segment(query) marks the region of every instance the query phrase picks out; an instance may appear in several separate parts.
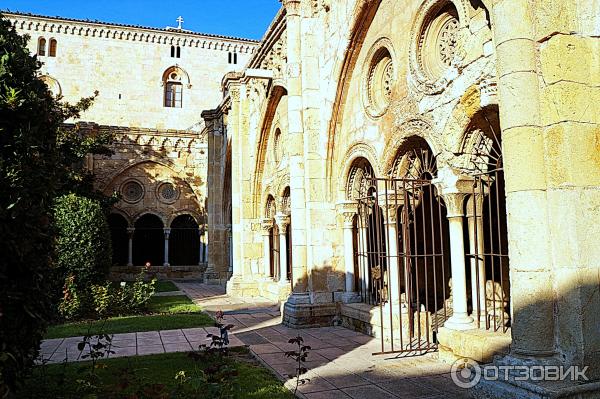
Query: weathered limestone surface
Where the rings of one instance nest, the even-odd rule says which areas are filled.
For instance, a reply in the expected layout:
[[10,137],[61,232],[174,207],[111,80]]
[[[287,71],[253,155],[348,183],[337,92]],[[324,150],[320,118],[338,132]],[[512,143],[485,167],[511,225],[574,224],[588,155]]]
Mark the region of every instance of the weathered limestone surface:
[[[355,240],[365,240],[367,229],[356,226],[357,201],[369,176],[405,179],[414,172],[433,177],[449,225],[447,267],[451,266],[453,282],[442,281],[447,293],[444,301],[456,314],[436,335],[447,361],[462,356],[489,363],[498,354],[497,364],[550,364],[590,366],[589,378],[598,380],[600,344],[600,254],[597,243],[600,215],[600,120],[597,108],[600,92],[600,14],[597,1],[497,0],[468,1],[454,0],[406,1],[401,8],[393,0],[286,0],[244,73],[226,78],[226,101],[232,101],[227,129],[231,138],[234,276],[228,291],[264,295],[275,282],[266,283],[273,245],[263,227],[275,215],[272,204],[291,217],[292,294],[284,305],[284,322],[296,327],[340,322],[373,334],[383,321],[377,321],[377,308],[364,304],[339,305],[359,299],[354,276],[367,261],[356,257]],[[472,186],[454,187],[456,181],[475,181],[482,150],[489,168],[499,167],[505,180],[498,201],[506,201],[506,210],[498,213],[495,220],[506,220],[507,229],[500,245],[506,246],[508,267],[495,277],[490,269],[465,258],[467,252],[488,250],[476,240],[475,228],[489,228],[473,211]],[[544,387],[505,381],[480,386],[484,397],[544,397],[559,391],[569,397],[594,397],[595,384],[585,384],[571,391],[565,386]],[[416,164],[410,154],[416,149],[431,151],[436,164]],[[509,321],[494,332],[485,330],[496,311]],[[498,279],[510,286],[508,293],[476,292],[500,287]],[[481,208],[491,193],[486,187],[479,202]],[[405,290],[406,284],[392,282],[387,288]],[[388,259],[388,266],[407,267]],[[475,281],[475,273],[491,275]],[[386,244],[389,252],[403,248]],[[392,303],[400,293],[391,292]],[[388,228],[394,236],[402,231]]]
[[[82,115],[80,120],[69,121],[83,129],[95,132],[109,132],[115,135],[112,157],[97,156],[88,158],[87,167],[94,173],[96,187],[106,194],[119,193],[124,197],[115,207],[115,212],[125,219],[131,239],[135,222],[142,216],[149,213],[158,216],[164,227],[166,253],[169,247],[168,240],[172,221],[179,215],[191,215],[199,227],[198,231],[189,233],[189,240],[200,240],[199,263],[206,263],[209,235],[216,245],[212,256],[222,268],[209,270],[211,279],[225,283],[229,272],[229,219],[220,218],[221,214],[227,214],[227,205],[217,216],[215,208],[210,211],[218,218],[209,222],[207,218],[207,190],[209,179],[223,184],[224,173],[208,178],[208,160],[226,156],[219,153],[209,157],[209,145],[217,151],[226,150],[226,145],[217,146],[211,141],[219,127],[206,125],[200,115],[202,110],[211,108],[222,99],[221,80],[224,74],[243,67],[257,46],[255,41],[201,34],[181,29],[160,29],[12,13],[4,13],[20,33],[30,35],[29,48],[43,64],[41,70],[42,78],[53,93],[72,103],[99,92],[92,107]],[[202,278],[198,264],[183,268],[173,266],[165,259],[165,268],[156,271],[161,276],[172,278]],[[165,90],[172,73],[176,74],[175,80],[181,84],[181,107],[166,107]],[[137,270],[121,263],[113,272],[116,277],[128,278]],[[38,50],[41,39],[46,41],[43,54]],[[55,54],[50,53],[50,41],[56,42]],[[237,63],[230,62],[229,57],[236,53]],[[207,222],[213,224],[210,232],[205,231]],[[222,190],[216,201],[221,202]]]

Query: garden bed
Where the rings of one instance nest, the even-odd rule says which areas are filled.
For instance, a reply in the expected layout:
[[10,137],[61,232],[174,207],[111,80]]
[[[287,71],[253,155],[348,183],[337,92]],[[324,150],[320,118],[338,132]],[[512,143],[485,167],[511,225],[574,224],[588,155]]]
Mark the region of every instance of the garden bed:
[[[178,353],[120,358],[100,360],[94,368],[94,376],[90,377],[92,366],[90,362],[46,365],[36,367],[32,375],[18,394],[18,398],[43,398],[72,399],[86,397],[113,398],[132,397],[157,398],[213,398],[221,394],[220,390],[230,390],[234,398],[271,399],[292,399],[293,395],[287,390],[277,378],[255,360],[246,348],[232,349],[226,361],[234,371],[220,383],[216,384],[205,381],[210,374],[209,364],[192,359],[187,353]],[[87,383],[93,381],[92,387]]]
[[88,335],[93,335],[102,333],[109,334],[187,328],[210,326],[214,325],[214,321],[185,295],[175,296],[153,296],[148,303],[148,314],[113,317],[103,320],[95,320],[72,322],[50,326],[45,335],[45,339],[70,337]]

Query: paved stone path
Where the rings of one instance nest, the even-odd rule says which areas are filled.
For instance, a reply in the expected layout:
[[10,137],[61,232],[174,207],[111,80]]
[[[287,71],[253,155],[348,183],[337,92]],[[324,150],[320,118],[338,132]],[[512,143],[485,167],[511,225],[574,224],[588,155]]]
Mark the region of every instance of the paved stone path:
[[[308,399],[351,398],[381,399],[390,398],[413,399],[469,398],[468,392],[454,385],[450,377],[450,366],[437,361],[435,353],[416,357],[372,356],[378,350],[379,340],[341,327],[329,327],[297,330],[288,328],[280,324],[280,315],[278,305],[265,300],[255,300],[248,302],[226,296],[223,288],[195,283],[177,283],[178,287],[197,303],[210,313],[220,310],[225,311],[225,321],[235,326],[230,336],[231,346],[246,345],[264,365],[272,370],[292,390],[295,382],[289,375],[294,373],[295,365],[291,359],[285,357],[284,352],[296,348],[287,341],[299,334],[311,348],[306,366],[309,370],[305,377],[311,380],[298,388],[299,396]],[[115,334],[113,340],[115,353],[112,357],[183,351],[188,351],[206,341],[206,333],[217,333],[215,327],[122,334]],[[53,362],[61,362],[67,354],[70,360],[76,360],[79,353],[76,347],[81,337],[44,341],[41,348],[43,356]]]

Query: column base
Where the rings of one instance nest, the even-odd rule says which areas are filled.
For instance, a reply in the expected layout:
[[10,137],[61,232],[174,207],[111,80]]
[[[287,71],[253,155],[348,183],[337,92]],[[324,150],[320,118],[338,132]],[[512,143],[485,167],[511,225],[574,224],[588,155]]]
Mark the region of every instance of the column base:
[[163,263],[164,268],[165,267],[169,267],[171,265],[168,263]]
[[[503,372],[499,372],[499,379],[493,380],[482,378],[476,386],[470,389],[471,396],[476,399],[552,399],[556,398],[567,399],[600,399],[600,381],[572,381],[568,378],[564,381],[516,381],[513,375],[509,375],[507,380]],[[557,357],[539,358],[519,358],[509,355],[494,361],[493,366],[565,366]],[[512,373],[519,376],[523,374],[519,373]],[[536,376],[541,373],[532,373]]]
[[241,276],[237,276],[232,276],[227,282],[226,287],[226,291],[227,295],[234,297],[257,297],[259,296],[258,282],[250,280],[246,280]]
[[352,303],[357,303],[362,302],[362,298],[358,292],[344,292],[339,295],[339,300],[343,303],[347,303],[345,304]]
[[455,330],[444,327],[440,327],[437,333],[437,337],[439,344],[439,359],[446,363],[450,364],[460,359],[469,358],[481,363],[489,363],[493,360],[495,356],[503,356],[508,354],[512,340],[510,330],[506,333],[489,331],[481,329],[463,330]]
[[285,326],[298,329],[328,326],[333,325],[336,316],[338,312],[336,304],[332,302],[326,303],[311,303],[309,293],[292,293],[282,307],[282,322]]
[[460,331],[470,330],[476,328],[473,318],[469,316],[465,316],[453,315],[445,322],[443,327],[453,330]]

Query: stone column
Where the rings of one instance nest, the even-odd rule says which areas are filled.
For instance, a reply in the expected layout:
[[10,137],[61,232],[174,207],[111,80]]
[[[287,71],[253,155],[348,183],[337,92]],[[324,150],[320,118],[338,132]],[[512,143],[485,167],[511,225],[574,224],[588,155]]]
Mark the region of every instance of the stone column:
[[308,283],[307,265],[309,261],[307,257],[307,235],[310,230],[307,215],[305,161],[304,157],[305,149],[305,134],[303,120],[302,52],[301,15],[301,0],[284,0],[283,4],[286,10],[287,38],[287,65],[286,69],[288,96],[288,134],[290,138],[288,149],[290,165],[291,215],[294,221],[292,233],[294,237],[292,256],[293,274],[293,292],[286,305],[286,309],[294,314],[293,306],[311,303],[307,293]]
[[[492,23],[497,61],[499,115],[502,132],[502,145],[505,180],[510,262],[511,299],[513,312],[511,329],[512,335],[511,353],[518,357],[552,358],[556,351],[555,323],[556,307],[552,266],[552,253],[548,206],[546,148],[553,148],[545,140],[541,119],[542,105],[564,103],[568,110],[563,114],[578,115],[575,106],[579,101],[575,95],[568,101],[558,101],[559,95],[551,92],[551,98],[542,101],[538,54],[543,47],[535,38],[536,33],[535,18],[545,15],[534,8],[543,6],[536,1],[520,0],[488,2]],[[560,38],[555,33],[560,30],[563,22],[578,21],[577,17],[558,18],[549,25],[548,38]],[[556,54],[557,60],[562,59],[561,64],[571,58]],[[562,111],[546,107],[553,114],[560,115]],[[565,71],[572,69],[562,66],[556,70]],[[563,8],[571,7],[570,2],[564,2]],[[570,240],[564,240],[560,244],[562,248]],[[557,158],[563,152],[557,151]],[[560,172],[568,176],[568,171]],[[556,143],[557,148],[564,146]]]
[[135,230],[135,228],[127,228],[128,238],[128,262],[127,266],[133,266],[133,237]]
[[[198,230],[199,234],[199,243],[200,241],[199,250],[199,264],[201,264],[205,262],[205,243],[204,245],[205,230],[204,226],[200,226]],[[214,272],[214,265],[208,265],[206,270],[205,273],[210,273]]]
[[480,327],[485,327],[486,319],[485,311],[486,307],[485,287],[486,279],[486,273],[483,252],[484,254],[484,239],[483,212],[484,196],[480,194],[474,194],[469,197],[467,201],[467,217],[469,237],[469,251],[471,255],[470,263],[471,273],[472,316],[476,317],[479,310],[480,318],[479,316]]
[[457,170],[448,167],[438,170],[438,177],[433,181],[442,197],[446,206],[449,225],[452,284],[453,302],[453,314],[446,322],[444,327],[455,330],[465,330],[474,328],[473,318],[468,315],[467,300],[467,289],[465,255],[463,229],[463,221],[464,215],[463,206],[468,193],[472,191],[472,179],[461,175]]
[[[286,235],[287,229],[290,223],[290,216],[281,214],[276,215],[276,222],[278,226],[279,230],[279,251],[280,259],[279,263],[280,271],[280,284],[289,284],[287,269],[287,239]],[[293,243],[289,243],[290,246]]]
[[263,268],[262,272],[264,276],[273,277],[270,270],[271,262],[271,256],[270,239],[273,226],[273,219],[269,218],[266,218],[262,220],[261,227],[262,227],[263,245]]
[[170,266],[169,261],[169,239],[171,231],[171,229],[169,228],[164,228],[164,261],[163,266]]
[[346,201],[340,204],[340,213],[343,218],[344,253],[345,277],[345,291],[342,297],[342,301],[347,303],[360,301],[360,297],[357,292],[357,287],[355,287],[355,263],[356,255],[354,245],[354,221],[357,216],[358,206],[357,201]]
[[386,274],[389,278],[388,285],[388,296],[390,303],[395,304],[400,303],[400,283],[398,243],[397,220],[397,215],[398,209],[393,199],[388,198],[388,202],[382,201],[379,203],[386,204],[382,208],[384,215],[384,221],[386,236],[387,255],[389,272]]

